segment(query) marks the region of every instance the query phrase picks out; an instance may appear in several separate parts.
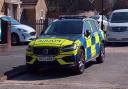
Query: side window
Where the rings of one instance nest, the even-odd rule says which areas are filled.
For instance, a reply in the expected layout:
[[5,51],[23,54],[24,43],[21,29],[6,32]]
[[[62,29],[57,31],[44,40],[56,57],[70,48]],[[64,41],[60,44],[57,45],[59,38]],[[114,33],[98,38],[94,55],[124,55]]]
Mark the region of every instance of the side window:
[[90,23],[93,31],[96,31],[96,26],[94,21],[92,20],[90,20]]
[[99,31],[100,27],[97,21],[95,21],[91,20],[90,23],[91,23],[93,32]]
[[97,29],[98,31],[100,28],[100,27],[97,21],[94,21]]
[[103,18],[103,20],[107,21],[107,19],[104,15]]
[[84,31],[85,33],[87,29],[88,30],[91,31],[91,27],[88,21],[85,21],[84,24]]

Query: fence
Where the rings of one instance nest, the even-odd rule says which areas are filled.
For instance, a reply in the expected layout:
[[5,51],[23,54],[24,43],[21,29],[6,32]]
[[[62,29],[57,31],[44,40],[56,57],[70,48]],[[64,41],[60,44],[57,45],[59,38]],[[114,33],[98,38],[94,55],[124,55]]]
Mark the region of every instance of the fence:
[[36,20],[28,23],[27,25],[28,25],[32,27],[36,30],[37,37],[39,37],[42,31],[43,31],[47,28],[48,24],[47,25],[47,20],[45,20],[39,19],[41,20]]

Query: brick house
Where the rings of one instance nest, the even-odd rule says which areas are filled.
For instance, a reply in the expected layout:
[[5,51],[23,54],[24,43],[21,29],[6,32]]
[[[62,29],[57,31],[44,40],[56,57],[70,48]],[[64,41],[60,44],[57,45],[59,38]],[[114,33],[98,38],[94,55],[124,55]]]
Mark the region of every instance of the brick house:
[[5,15],[10,16],[18,20],[20,19],[20,4],[21,4],[20,0],[0,0],[0,15]]
[[45,0],[20,0],[22,1],[21,10],[21,19],[20,20],[22,21],[20,22],[28,25],[33,26],[32,23],[32,22],[36,20],[45,19],[46,18],[47,8],[45,2]]
[[0,3],[0,15],[3,15],[5,13],[4,9],[5,11],[4,4],[4,0],[1,0]]

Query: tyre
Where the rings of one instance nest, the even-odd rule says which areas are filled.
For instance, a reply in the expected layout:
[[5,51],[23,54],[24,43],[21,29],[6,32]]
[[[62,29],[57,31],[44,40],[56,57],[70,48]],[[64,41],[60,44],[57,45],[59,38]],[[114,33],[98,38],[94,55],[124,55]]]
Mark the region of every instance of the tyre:
[[96,58],[96,61],[99,63],[103,63],[105,59],[105,47],[103,43],[101,43],[101,48],[99,56]]
[[85,68],[85,57],[84,50],[80,49],[77,55],[77,59],[75,71],[77,74],[82,74],[84,72]]
[[18,45],[20,41],[19,40],[19,36],[18,35],[13,33],[11,36],[11,41],[12,45]]

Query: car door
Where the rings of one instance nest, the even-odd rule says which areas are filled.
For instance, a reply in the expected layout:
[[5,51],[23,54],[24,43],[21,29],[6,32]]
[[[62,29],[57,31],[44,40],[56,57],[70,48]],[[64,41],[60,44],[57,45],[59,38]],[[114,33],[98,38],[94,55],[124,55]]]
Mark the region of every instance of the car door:
[[84,35],[86,40],[85,45],[86,43],[86,48],[85,49],[86,51],[85,54],[86,52],[85,57],[88,61],[89,60],[92,58],[91,46],[92,46],[91,36],[91,32],[92,32],[90,24],[88,20],[84,21]]
[[92,29],[92,32],[90,36],[91,36],[92,46],[91,45],[92,56],[93,58],[97,56],[99,54],[100,50],[100,38],[98,33],[99,31],[98,27],[96,25],[96,21],[92,20],[90,20],[90,24]]

